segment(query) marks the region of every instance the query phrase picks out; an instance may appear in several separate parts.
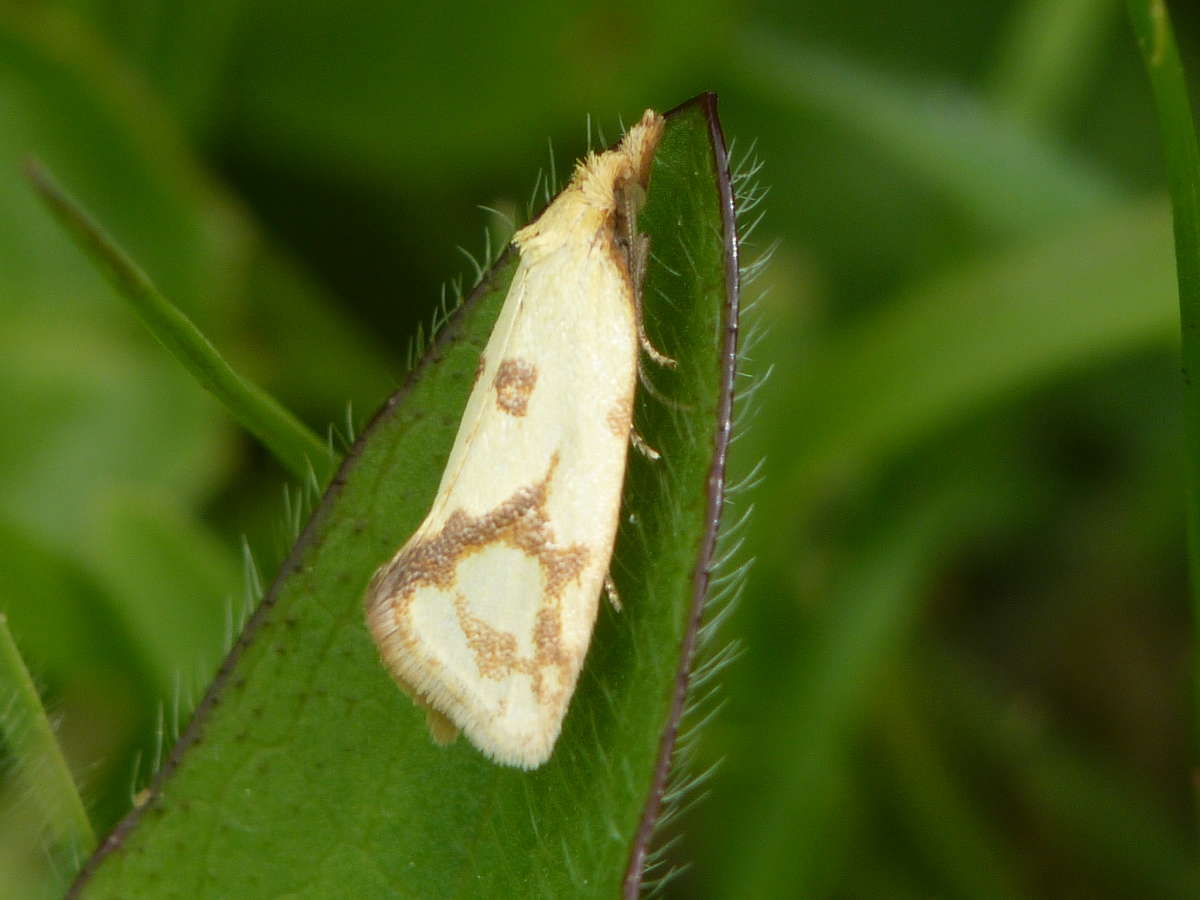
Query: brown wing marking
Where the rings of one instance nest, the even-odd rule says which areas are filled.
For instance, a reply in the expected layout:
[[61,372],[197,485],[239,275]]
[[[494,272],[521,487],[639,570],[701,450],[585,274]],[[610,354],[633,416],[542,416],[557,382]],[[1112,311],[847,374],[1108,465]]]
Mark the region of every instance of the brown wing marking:
[[[583,543],[557,547],[545,506],[558,461],[558,453],[554,454],[542,480],[517,489],[509,498],[481,516],[472,516],[460,509],[451,513],[439,533],[411,542],[393,561],[378,572],[369,594],[390,608],[389,624],[395,628],[386,643],[397,648],[414,648],[418,642],[410,630],[408,612],[415,590],[426,585],[449,591],[455,584],[455,570],[464,558],[498,542],[514,548],[537,561],[543,573],[544,587],[530,640],[533,657],[520,657],[517,637],[472,615],[463,596],[455,594],[454,608],[482,677],[500,680],[516,672],[531,675],[534,696],[542,703],[560,703],[573,683],[569,669],[571,658],[562,650],[561,596],[566,586],[581,575],[591,554]],[[547,667],[559,668],[558,690],[548,690],[543,674]]]
[[497,405],[503,411],[514,416],[524,416],[527,411],[528,401],[536,384],[538,373],[535,365],[523,359],[514,357],[505,359],[500,363],[494,381],[494,385],[497,395]]

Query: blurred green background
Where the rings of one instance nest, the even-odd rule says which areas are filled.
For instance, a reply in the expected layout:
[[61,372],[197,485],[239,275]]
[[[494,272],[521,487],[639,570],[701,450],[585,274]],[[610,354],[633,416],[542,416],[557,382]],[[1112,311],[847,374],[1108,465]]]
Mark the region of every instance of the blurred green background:
[[[1190,702],[1192,647],[1186,598],[1176,313],[1168,204],[1150,95],[1121,4],[1115,0],[852,0],[845,2],[442,3],[116,0],[0,2],[0,604],[44,695],[99,832],[118,819],[210,675],[244,604],[243,536],[267,579],[285,546],[283,474],[167,356],[38,206],[20,171],[28,153],[42,158],[234,362],[317,428],[367,417],[402,376],[407,343],[451,281],[502,227],[478,205],[516,213],[552,154],[559,174],[587,147],[587,119],[610,140],[647,105],[663,109],[715,89],[736,158],[761,160],[765,218],[747,242],[748,258],[779,245],[746,299],[762,298],[746,324],[760,332],[749,363],[762,385],[736,447],[739,473],[766,462],[738,502],[756,504],[743,556],[757,562],[724,636],[743,648],[721,685],[725,706],[700,738],[698,771],[721,763],[678,822],[673,861],[690,864],[666,889],[674,897],[1197,897]],[[50,877],[26,781],[38,763],[5,756],[0,783],[0,883],[20,897]],[[1196,9],[1172,5],[1186,65],[1200,74]]]

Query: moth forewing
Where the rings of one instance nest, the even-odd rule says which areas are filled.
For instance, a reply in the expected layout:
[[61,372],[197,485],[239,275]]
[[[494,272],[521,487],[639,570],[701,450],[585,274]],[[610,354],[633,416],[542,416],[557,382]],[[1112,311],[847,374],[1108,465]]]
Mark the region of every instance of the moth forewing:
[[647,251],[634,225],[663,121],[649,110],[614,150],[588,157],[578,165],[570,183],[539,218],[513,236],[521,257],[500,315],[490,336],[433,506],[413,537],[374,575],[365,598],[367,620],[386,666],[406,692],[428,711],[433,736],[444,739],[455,725],[484,753],[498,762],[529,768],[542,764],[552,752],[587,650],[613,549],[630,437],[642,331],[637,294]]

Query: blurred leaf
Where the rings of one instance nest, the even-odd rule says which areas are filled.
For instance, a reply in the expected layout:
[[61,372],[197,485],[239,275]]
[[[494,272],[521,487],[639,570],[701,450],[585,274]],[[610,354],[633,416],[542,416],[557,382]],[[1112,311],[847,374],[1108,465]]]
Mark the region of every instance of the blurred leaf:
[[815,630],[815,638],[793,661],[776,660],[772,679],[779,689],[767,750],[785,758],[766,762],[774,777],[766,792],[768,808],[759,810],[753,820],[729,836],[734,863],[721,872],[722,881],[714,896],[745,897],[820,896],[828,873],[830,846],[824,834],[838,820],[839,770],[846,763],[847,743],[860,727],[885,665],[915,623],[920,587],[929,574],[933,551],[957,520],[955,506],[964,500],[959,484],[955,488],[879,521],[847,557],[829,597],[827,617]]
[[765,440],[784,442],[793,448],[778,497],[801,497],[823,477],[865,464],[878,465],[884,456],[912,445],[947,422],[1062,373],[1101,361],[1136,347],[1169,339],[1176,320],[1171,298],[1168,223],[1161,201],[1125,209],[997,257],[985,258],[919,284],[824,343],[807,361],[786,410],[772,410],[768,425],[777,432]]
[[1118,21],[1119,0],[1021,0],[998,50],[992,89],[993,99],[999,111],[1029,130],[1044,132],[1059,123],[1079,96],[1102,59],[1100,53]]
[[14,633],[20,635],[24,656],[39,677],[57,683],[75,667],[84,668],[104,652],[108,636],[97,611],[102,605],[102,593],[70,556],[57,554],[16,525],[0,518],[0,612],[5,614]]
[[217,409],[156,346],[135,351],[105,331],[67,328],[69,317],[7,316],[0,355],[0,384],[7,402],[0,404],[0,480],[7,486],[0,494],[0,512],[62,550],[75,554],[91,505],[99,494],[120,483],[159,485],[187,504],[211,490],[231,460],[229,426],[216,424]]
[[1200,873],[1191,839],[1149,794],[1136,773],[1121,771],[1092,747],[1067,741],[1047,718],[1046,711],[1025,692],[1003,691],[1000,679],[945,647],[930,652],[927,648],[912,656],[912,666],[927,707],[958,747],[958,757],[976,759],[975,770],[988,772],[994,765],[1031,812],[1058,840],[1086,858],[1088,870],[1117,897],[1127,893],[1183,900],[1200,894]]
[[[720,883],[712,896],[838,896],[864,856],[881,863],[868,838],[884,828],[883,848],[892,850],[897,862],[912,861],[914,848],[884,822],[876,761],[865,759],[862,744],[875,707],[887,700],[893,672],[912,640],[929,640],[929,585],[961,542],[970,542],[1030,506],[1027,477],[1007,443],[990,430],[974,428],[892,465],[887,473],[855,484],[853,508],[822,517],[803,538],[792,538],[779,553],[766,556],[755,569],[747,593],[760,601],[744,612],[742,626],[759,666],[738,667],[731,675],[731,690],[757,700],[740,714],[741,726],[720,749],[730,758],[714,793],[715,818],[701,824],[697,868]],[[975,835],[945,835],[948,843],[965,840],[964,857],[980,850],[969,842],[989,842],[981,828]],[[921,828],[920,818],[905,816],[902,827]],[[707,871],[708,854],[720,854],[712,872]]]
[[170,0],[140,0],[135,4],[114,0],[64,0],[63,6],[73,9],[108,39],[123,58],[138,66],[163,98],[175,118],[185,124],[189,132],[202,140],[222,118],[221,94],[231,54],[248,4],[243,0],[212,0],[200,5],[175,3]]
[[168,499],[130,490],[113,490],[98,505],[85,542],[90,568],[111,599],[112,613],[143,661],[140,667],[153,684],[154,694],[163,702],[179,702],[179,692],[203,688],[241,615],[242,567],[216,537]]
[[[626,611],[602,613],[586,668],[552,760],[534,773],[495,766],[464,741],[445,749],[429,741],[421,714],[383,672],[362,620],[361,601],[367,579],[421,520],[438,482],[475,369],[514,270],[515,253],[508,253],[449,325],[416,377],[381,413],[347,462],[156,784],[153,797],[117,832],[117,841],[81,885],[87,896],[160,893],[165,885],[185,894],[234,891],[247,897],[299,891],[310,896],[373,895],[389,890],[421,897],[483,892],[490,895],[612,896],[619,887],[647,797],[672,699],[708,518],[708,486],[723,378],[726,249],[716,159],[704,107],[692,103],[672,117],[656,156],[648,202],[638,222],[654,240],[655,258],[645,292],[648,328],[664,350],[682,361],[677,375],[659,385],[679,404],[667,406],[643,394],[637,412],[640,432],[663,452],[657,463],[631,458],[624,521],[612,567]],[[206,847],[205,853],[178,853],[179,846]]]
[[[245,294],[254,301],[247,313],[247,344],[228,348],[233,364],[260,383],[268,385],[280,401],[312,423],[332,421],[341,429],[347,406],[361,417],[371,411],[394,386],[404,363],[403,347],[386,348],[366,339],[357,326],[331,305],[312,280],[294,261],[270,246],[262,246],[247,274]],[[402,299],[405,287],[395,285],[395,296]]]
[[200,326],[220,338],[218,329],[237,321],[227,278],[244,264],[247,233],[196,169],[174,127],[153,101],[92,39],[86,25],[72,16],[41,11],[19,12],[9,6],[0,12],[0,92],[6,99],[6,124],[0,135],[0,208],[27,227],[5,230],[0,246],[5,302],[14,308],[73,312],[79,308],[112,321],[110,290],[85,262],[72,255],[69,241],[43,211],[19,175],[25,158],[35,153],[72,185],[85,205],[108,224],[114,235]]
[[1103,213],[1123,198],[1123,192],[1107,178],[1060,149],[1023,132],[998,117],[958,87],[905,82],[896,76],[886,77],[836,56],[787,42],[773,34],[751,30],[737,44],[738,73],[751,84],[786,107],[819,110],[867,139],[880,152],[903,162],[935,188],[949,194],[970,217],[1005,236],[1020,235]]
[[[345,180],[412,191],[424,183],[475,171],[482,161],[510,160],[515,147],[530,146],[529,136],[548,133],[567,116],[575,117],[582,132],[581,109],[610,120],[617,112],[641,113],[623,106],[631,95],[651,100],[678,89],[679,71],[705,64],[718,49],[731,13],[726,4],[709,0],[689,5],[688,14],[707,24],[704,29],[680,28],[674,6],[624,2],[567,5],[545,1],[512,5],[477,3],[455,8],[433,0],[418,0],[400,5],[358,0],[332,5],[266,0],[250,6],[232,65],[237,74],[226,94],[227,140],[238,151],[283,163],[336,171]],[[512,99],[529,97],[536,84],[536,102],[518,101],[525,115],[511,115]],[[503,48],[504,65],[496,65],[496,48]]]
[[875,708],[884,752],[879,766],[882,778],[889,783],[916,851],[939,877],[948,896],[985,900],[1029,896],[1010,848],[999,837],[994,826],[974,806],[929,731],[929,725],[910,696],[912,679],[898,666],[893,666]]

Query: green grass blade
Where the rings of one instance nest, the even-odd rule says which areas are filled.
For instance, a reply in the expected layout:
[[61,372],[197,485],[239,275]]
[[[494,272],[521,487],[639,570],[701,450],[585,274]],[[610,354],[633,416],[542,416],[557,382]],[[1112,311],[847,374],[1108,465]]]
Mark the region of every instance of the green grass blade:
[[27,824],[38,836],[56,877],[62,878],[96,845],[95,837],[83,803],[41,703],[38,692],[9,630],[7,616],[0,613],[0,735],[14,760],[26,793],[24,807],[33,811]]
[[[1200,203],[1200,159],[1187,84],[1164,0],[1128,0],[1128,9],[1149,76],[1157,108],[1172,202],[1181,335],[1182,339],[1183,398],[1186,441],[1188,548],[1194,642],[1200,644]],[[1200,728],[1200,663],[1194,665],[1194,727]]]
[[257,437],[293,476],[303,482],[315,471],[321,484],[326,482],[336,462],[328,446],[264,391],[237,374],[187,316],[158,290],[149,277],[69,195],[58,185],[48,171],[35,162],[30,162],[27,173],[39,196],[85,254],[128,301],[148,329],[206,390],[213,394],[248,431]]
[[634,849],[644,848],[643,823],[658,798],[660,763],[679,714],[675,704],[707,575],[728,413],[732,263],[723,151],[714,142],[714,111],[702,101],[671,115],[656,157],[647,204],[639,219],[654,249],[645,289],[646,323],[653,341],[681,362],[677,372],[656,372],[655,386],[674,401],[666,405],[643,391],[636,412],[638,430],[663,454],[659,462],[631,457],[613,572],[625,609],[602,610],[582,677],[551,761],[533,773],[495,766],[462,739],[447,749],[430,742],[421,714],[387,677],[363,623],[362,598],[368,579],[420,522],[435,491],[483,348],[515,270],[515,253],[505,254],[447,326],[407,385],[387,404],[356,445],[143,803],[121,824],[75,884],[77,896],[280,896],[495,896],[612,897],[621,890]]

